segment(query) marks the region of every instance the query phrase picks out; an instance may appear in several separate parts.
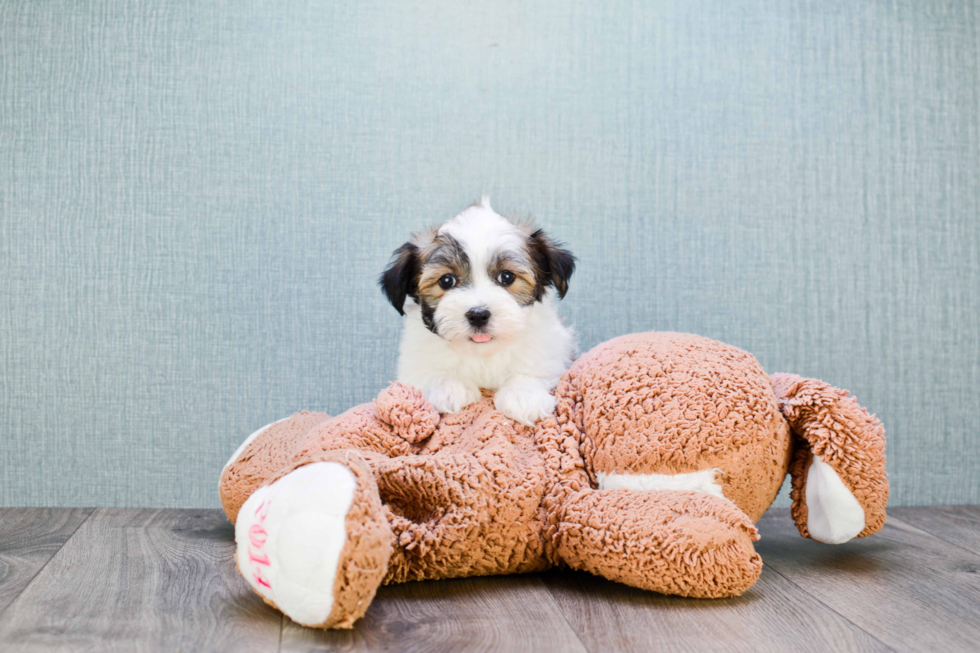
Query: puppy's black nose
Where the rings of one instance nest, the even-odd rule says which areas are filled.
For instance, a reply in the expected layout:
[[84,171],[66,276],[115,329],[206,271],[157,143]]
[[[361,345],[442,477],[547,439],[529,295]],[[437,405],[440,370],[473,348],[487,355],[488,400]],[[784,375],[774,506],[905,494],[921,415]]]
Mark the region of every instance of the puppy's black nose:
[[467,311],[465,315],[471,325],[475,327],[482,327],[486,325],[490,319],[491,313],[487,308],[481,307],[476,307]]

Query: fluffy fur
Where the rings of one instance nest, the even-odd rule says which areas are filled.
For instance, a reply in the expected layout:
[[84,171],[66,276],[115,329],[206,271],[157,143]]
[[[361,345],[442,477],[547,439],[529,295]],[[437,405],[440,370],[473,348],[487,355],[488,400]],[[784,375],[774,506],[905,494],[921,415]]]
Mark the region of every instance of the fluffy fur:
[[397,250],[380,280],[381,289],[405,319],[398,365],[398,380],[418,387],[440,413],[455,413],[480,399],[482,388],[495,391],[494,405],[507,416],[529,426],[553,412],[556,403],[550,392],[577,355],[573,331],[565,325],[555,309],[555,297],[564,297],[574,268],[574,257],[542,232],[525,223],[515,223],[493,211],[486,197],[437,228],[417,235]]

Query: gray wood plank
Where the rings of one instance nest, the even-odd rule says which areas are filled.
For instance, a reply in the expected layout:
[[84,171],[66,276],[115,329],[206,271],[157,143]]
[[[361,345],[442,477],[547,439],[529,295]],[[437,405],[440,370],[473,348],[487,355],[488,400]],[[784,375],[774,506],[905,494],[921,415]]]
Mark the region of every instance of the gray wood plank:
[[96,510],[0,617],[0,647],[5,651],[173,651],[278,650],[282,617],[262,602],[235,571],[233,561],[233,529],[220,511],[132,510]]
[[0,614],[4,611],[28,585],[91,513],[93,509],[0,508]]
[[415,582],[381,588],[367,614],[349,631],[318,631],[305,628],[286,620],[283,628],[282,651],[292,653],[298,651],[443,651],[453,653],[459,651],[585,651],[537,575],[512,576]]
[[950,543],[980,555],[980,506],[946,506],[944,507],[917,507],[890,509],[888,513],[911,525],[926,531]]
[[889,649],[841,616],[828,609],[770,569],[765,567],[758,583],[742,596],[730,599],[704,600],[662,595],[629,587],[584,573],[563,571],[545,575],[544,581],[572,626],[590,651],[775,651],[880,651]]
[[757,545],[767,565],[758,584],[741,598],[716,601],[685,599],[640,591],[580,573],[556,571],[545,574],[411,583],[383,588],[365,618],[352,631],[322,632],[296,626],[262,603],[239,576],[232,563],[233,530],[220,511],[0,509],[0,646],[1,650],[269,650],[298,651],[325,650],[506,650],[677,651],[746,650],[971,650],[980,636],[980,511],[978,507],[894,509],[882,534],[836,547],[800,539],[785,510],[770,511],[759,524],[764,539]]
[[881,532],[871,537],[835,546],[822,544],[801,538],[785,510],[767,512],[758,525],[764,538],[756,545],[766,564],[824,604],[895,649],[915,651],[932,650],[976,650],[980,633],[980,556],[950,544],[893,516]]

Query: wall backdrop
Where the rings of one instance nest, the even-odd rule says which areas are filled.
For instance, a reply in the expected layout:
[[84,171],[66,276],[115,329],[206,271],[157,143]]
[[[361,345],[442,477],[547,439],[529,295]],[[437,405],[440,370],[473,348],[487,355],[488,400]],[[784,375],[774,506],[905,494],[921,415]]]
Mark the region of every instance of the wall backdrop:
[[337,412],[372,398],[394,375],[399,320],[375,286],[376,276],[411,230],[443,221],[486,192],[497,209],[531,216],[576,252],[580,265],[563,306],[585,349],[619,333],[653,329],[698,332],[753,351],[767,369],[818,377],[851,390],[886,423],[893,504],[980,503],[980,10],[972,2],[682,1],[674,2],[255,2],[4,0],[0,5],[0,497],[2,505],[217,506],[216,483],[224,461],[251,430],[303,407]]

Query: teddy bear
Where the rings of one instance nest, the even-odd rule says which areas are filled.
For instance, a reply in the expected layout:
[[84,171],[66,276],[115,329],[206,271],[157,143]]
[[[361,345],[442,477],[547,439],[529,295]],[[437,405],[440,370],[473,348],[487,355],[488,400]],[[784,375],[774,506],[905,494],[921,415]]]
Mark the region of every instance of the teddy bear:
[[373,400],[337,416],[305,411],[260,429],[246,440],[223,469],[219,490],[225,513],[235,525],[236,565],[251,587],[266,601],[298,623],[316,628],[350,628],[367,610],[380,585],[418,580],[531,572],[561,565],[654,592],[701,598],[738,596],[752,587],[763,567],[753,543],[760,538],[754,525],[778,494],[787,473],[791,476],[792,516],[802,536],[833,544],[872,534],[883,527],[888,490],[882,424],[845,392],[820,381],[789,374],[767,375],[752,354],[695,334],[653,332],[621,336],[597,346],[577,360],[556,385],[556,412],[531,427],[513,421],[495,409],[491,391],[457,413],[440,415],[416,387],[394,382]]

